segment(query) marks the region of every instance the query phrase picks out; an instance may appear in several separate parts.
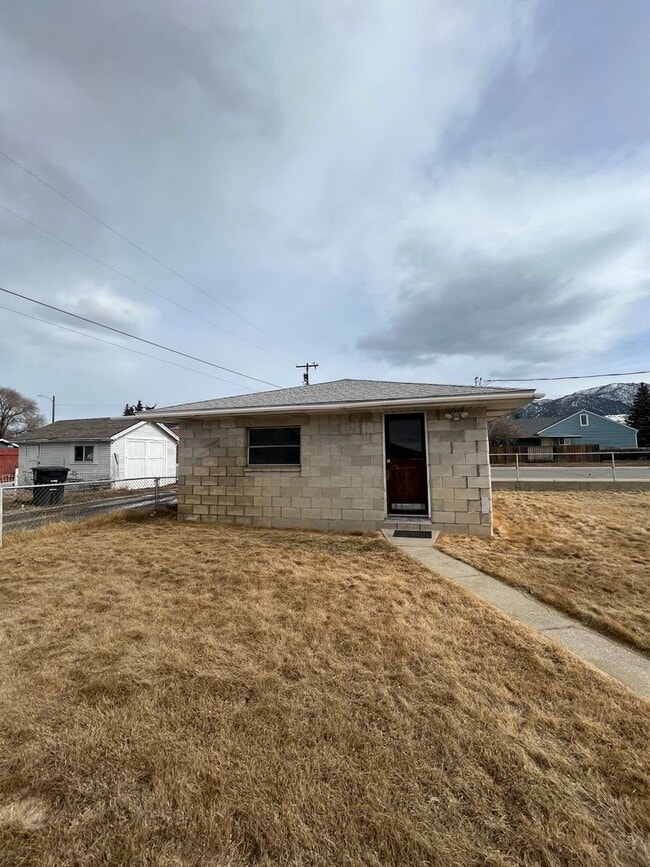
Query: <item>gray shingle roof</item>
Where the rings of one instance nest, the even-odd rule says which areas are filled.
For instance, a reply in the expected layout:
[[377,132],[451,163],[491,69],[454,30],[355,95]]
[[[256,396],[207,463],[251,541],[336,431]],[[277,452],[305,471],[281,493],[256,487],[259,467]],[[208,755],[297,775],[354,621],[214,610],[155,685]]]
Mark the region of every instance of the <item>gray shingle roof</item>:
[[521,432],[521,437],[532,437],[537,436],[539,432],[545,429],[551,425],[563,420],[566,416],[550,417],[538,416],[540,417],[518,418],[513,420]]
[[313,406],[348,403],[352,405],[369,401],[382,401],[450,397],[469,398],[484,395],[530,393],[531,397],[535,390],[474,386],[343,379],[335,381],[215,399],[160,408],[156,410],[156,416],[160,413],[207,412],[236,409],[249,410],[274,407]]
[[61,420],[20,436],[16,439],[19,444],[57,441],[61,442],[96,441],[108,441],[114,436],[145,420],[139,417],[129,416],[120,418],[100,418]]

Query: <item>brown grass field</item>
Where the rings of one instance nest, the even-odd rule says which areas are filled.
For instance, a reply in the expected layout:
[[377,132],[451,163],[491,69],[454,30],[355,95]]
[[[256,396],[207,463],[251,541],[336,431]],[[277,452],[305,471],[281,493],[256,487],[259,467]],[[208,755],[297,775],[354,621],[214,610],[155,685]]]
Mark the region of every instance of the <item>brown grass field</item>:
[[0,865],[140,865],[222,867],[240,865],[582,865],[647,865],[650,835],[649,712],[644,700],[409,560],[378,537],[225,528],[179,524],[164,518],[140,522],[116,518],[9,536],[0,552]]
[[593,628],[647,651],[650,647],[650,492],[507,492],[494,494],[495,535],[493,539],[440,535],[437,544],[445,552],[513,585],[526,590],[540,599],[576,617]]

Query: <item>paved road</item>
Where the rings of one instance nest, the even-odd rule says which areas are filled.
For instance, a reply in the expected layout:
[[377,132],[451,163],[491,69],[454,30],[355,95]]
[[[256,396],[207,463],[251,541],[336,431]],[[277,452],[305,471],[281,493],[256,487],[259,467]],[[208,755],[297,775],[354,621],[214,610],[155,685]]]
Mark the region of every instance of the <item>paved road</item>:
[[[610,482],[614,480],[611,465],[596,465],[592,467],[578,467],[551,465],[541,466],[537,465],[531,466],[520,466],[519,473],[519,480],[524,481],[603,481]],[[616,481],[643,481],[650,482],[650,467],[646,466],[633,467],[628,466],[615,469]],[[492,480],[497,481],[513,481],[517,479],[515,466],[497,466],[492,466]]]
[[[88,502],[64,504],[56,507],[30,508],[23,510],[7,510],[4,514],[3,531],[7,533],[22,530],[31,530],[49,523],[65,521],[75,522],[115,511],[154,507],[155,501],[155,494],[135,494],[131,497],[119,497]],[[175,505],[177,501],[176,491],[164,491],[159,494],[158,501],[160,505]]]

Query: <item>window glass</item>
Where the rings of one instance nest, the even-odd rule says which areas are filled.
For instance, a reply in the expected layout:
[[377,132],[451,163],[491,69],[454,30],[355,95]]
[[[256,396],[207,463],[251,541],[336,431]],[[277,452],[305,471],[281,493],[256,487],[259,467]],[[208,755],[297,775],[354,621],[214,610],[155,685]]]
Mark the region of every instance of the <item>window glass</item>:
[[92,462],[94,459],[94,446],[90,445],[82,446],[84,445],[74,446],[74,462]]
[[249,464],[253,465],[260,464],[291,464],[296,465],[300,464],[300,451],[299,447],[290,447],[281,446],[279,447],[252,447],[249,451]]
[[386,420],[386,453],[388,458],[393,460],[402,459],[424,459],[424,440],[423,419],[421,415],[390,416]]
[[300,465],[300,427],[279,428],[255,428],[249,429],[249,438],[248,461],[249,465]]
[[300,446],[300,427],[295,427],[285,428],[279,427],[277,428],[251,428],[249,431],[249,445],[253,447],[258,446]]
[[588,426],[589,422],[589,419],[587,414],[581,414],[580,417],[580,425],[583,426]]

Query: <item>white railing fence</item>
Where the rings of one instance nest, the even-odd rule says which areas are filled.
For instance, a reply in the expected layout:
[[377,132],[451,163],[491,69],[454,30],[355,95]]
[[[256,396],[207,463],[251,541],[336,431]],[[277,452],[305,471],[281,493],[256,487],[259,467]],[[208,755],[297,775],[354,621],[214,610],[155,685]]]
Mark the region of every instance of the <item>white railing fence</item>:
[[490,452],[491,473],[494,480],[513,480],[520,481],[544,479],[551,481],[575,480],[610,481],[619,482],[650,481],[650,449],[589,451],[584,449],[574,450],[564,447],[560,451],[551,447],[529,446],[511,450],[501,448]]
[[79,521],[116,511],[140,509],[150,510],[153,514],[162,507],[175,505],[177,501],[177,477],[147,477],[124,480],[97,479],[89,481],[19,485],[13,480],[11,485],[0,486],[0,548],[4,533],[35,529],[50,523],[65,521]]
[[6,474],[0,474],[0,487],[12,487],[18,485],[19,475],[19,471],[17,468],[14,473]]

